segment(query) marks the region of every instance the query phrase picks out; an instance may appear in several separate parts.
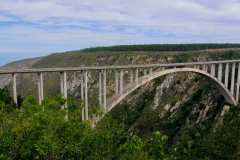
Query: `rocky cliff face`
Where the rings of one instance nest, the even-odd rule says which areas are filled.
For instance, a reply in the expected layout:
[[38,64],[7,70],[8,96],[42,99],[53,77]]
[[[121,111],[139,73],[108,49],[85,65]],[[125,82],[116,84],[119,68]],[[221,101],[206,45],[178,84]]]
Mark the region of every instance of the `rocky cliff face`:
[[225,102],[224,98],[220,95],[218,90],[215,85],[208,80],[198,75],[188,73],[190,74],[175,74],[160,78],[160,79],[150,83],[140,89],[131,95],[117,107],[113,110],[112,115],[117,118],[120,122],[124,122],[129,128],[129,132],[131,132],[146,136],[154,131],[158,131],[159,130],[170,136],[174,142],[180,137],[184,135],[192,129],[205,124],[208,124],[209,131],[214,129],[217,125],[221,123],[222,118],[229,109],[230,106]]

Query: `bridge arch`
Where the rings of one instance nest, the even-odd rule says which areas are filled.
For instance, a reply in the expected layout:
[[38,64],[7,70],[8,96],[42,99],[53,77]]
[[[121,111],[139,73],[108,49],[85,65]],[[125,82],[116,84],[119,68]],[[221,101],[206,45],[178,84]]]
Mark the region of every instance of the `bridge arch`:
[[237,105],[237,103],[234,97],[221,81],[220,82],[217,78],[210,74],[205,71],[197,69],[191,68],[175,68],[173,69],[168,69],[161,71],[154,72],[153,74],[142,78],[141,81],[139,78],[139,83],[134,86],[120,96],[114,101],[108,105],[108,112],[110,111],[121,102],[129,95],[137,89],[149,82],[158,78],[164,76],[171,74],[185,72],[196,73],[205,77],[209,79],[215,83],[217,87],[228,103],[232,104],[233,105]]

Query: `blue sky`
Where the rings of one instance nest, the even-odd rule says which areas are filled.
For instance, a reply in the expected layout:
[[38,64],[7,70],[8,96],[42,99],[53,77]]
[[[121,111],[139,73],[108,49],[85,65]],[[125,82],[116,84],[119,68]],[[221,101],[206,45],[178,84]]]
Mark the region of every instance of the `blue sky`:
[[211,43],[216,42],[230,42],[237,43],[240,39],[240,0],[176,0],[172,1],[168,0],[80,0],[1,0],[0,5],[0,64],[5,64],[11,61],[24,58],[40,56],[55,52],[81,49],[86,47],[125,44],[174,43],[190,43],[207,42]]

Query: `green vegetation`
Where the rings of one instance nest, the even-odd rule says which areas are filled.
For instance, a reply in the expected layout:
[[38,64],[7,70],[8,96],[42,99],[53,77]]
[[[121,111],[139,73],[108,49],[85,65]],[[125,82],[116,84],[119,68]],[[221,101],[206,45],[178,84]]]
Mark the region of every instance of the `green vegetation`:
[[[88,122],[80,122],[80,108],[74,104],[82,105],[71,100],[68,112],[68,120],[65,119],[66,112],[59,107],[65,102],[60,97],[50,98],[44,101],[44,106],[39,106],[33,96],[25,99],[19,109],[9,105],[8,103],[12,104],[12,101],[5,89],[0,91],[1,112],[0,110],[0,159],[24,159],[82,159],[86,160],[99,159],[151,159],[155,159],[156,156],[162,159],[170,159],[170,156],[165,148],[165,144],[167,143],[167,137],[162,135],[158,132],[154,133],[152,138],[145,140],[135,135],[130,136],[126,133],[122,123],[115,122],[111,117],[107,116],[104,119],[96,128],[92,128]],[[9,110],[10,107],[14,109]]]
[[185,135],[179,138],[179,142],[171,143],[167,136],[162,134],[158,131],[154,131],[147,137],[142,137],[139,135],[129,133],[127,125],[122,122],[115,120],[108,115],[94,128],[90,127],[90,122],[81,122],[80,110],[82,103],[72,99],[69,101],[68,120],[65,119],[66,111],[60,109],[64,101],[60,96],[46,99],[43,106],[38,105],[34,97],[27,97],[22,103],[19,109],[13,105],[13,102],[6,89],[0,89],[0,102],[1,106],[0,115],[0,159],[14,159],[18,160],[25,159],[82,159],[87,160],[98,159],[141,160],[198,160],[206,159],[213,160],[217,159],[222,160],[239,159],[238,148],[240,133],[240,110],[237,108],[233,108],[225,115],[222,125],[217,127],[214,131],[209,130],[203,125],[199,125],[198,127],[189,129]]
[[199,44],[158,44],[140,45],[122,45],[107,47],[102,47],[88,48],[81,51],[85,51],[90,52],[109,51],[189,51],[198,50],[213,49],[217,49],[236,48],[240,48],[240,44],[234,44],[228,43],[224,44],[216,43],[203,43]]

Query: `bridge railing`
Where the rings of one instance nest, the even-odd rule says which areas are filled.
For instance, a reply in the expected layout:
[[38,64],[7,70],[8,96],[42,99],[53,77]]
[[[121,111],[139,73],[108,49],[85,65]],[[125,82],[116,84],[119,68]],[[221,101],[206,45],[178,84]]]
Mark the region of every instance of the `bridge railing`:
[[138,69],[145,68],[152,68],[167,67],[165,68],[172,67],[182,67],[186,66],[187,67],[191,67],[197,65],[203,65],[218,64],[235,63],[239,63],[240,61],[240,60],[225,60],[221,61],[213,61],[195,62],[176,63],[160,64],[153,64],[135,65],[128,65],[110,66],[92,66],[88,67],[84,66],[80,67],[66,67],[48,68],[43,68],[25,69],[14,69],[2,67],[0,69],[0,74],[4,74],[21,73],[29,73],[48,72],[62,72],[67,71],[65,72],[72,71],[83,71],[102,70],[109,70],[114,69],[112,70],[119,69],[133,69],[140,68]]

